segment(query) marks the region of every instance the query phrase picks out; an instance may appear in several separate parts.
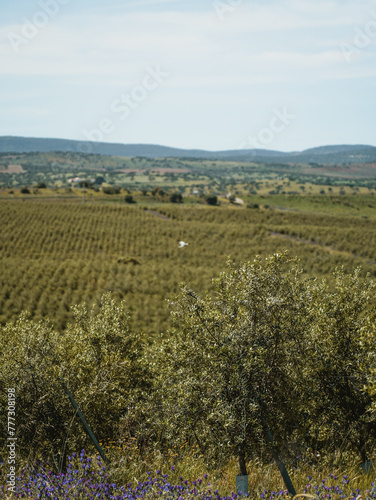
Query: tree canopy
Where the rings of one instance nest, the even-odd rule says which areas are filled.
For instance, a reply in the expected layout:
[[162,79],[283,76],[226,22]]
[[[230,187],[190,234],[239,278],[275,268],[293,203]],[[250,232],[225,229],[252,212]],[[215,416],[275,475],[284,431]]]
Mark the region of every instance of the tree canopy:
[[324,282],[305,278],[297,260],[286,253],[279,253],[264,259],[258,258],[237,266],[229,261],[226,270],[214,282],[215,292],[201,297],[186,286],[182,287],[181,294],[171,303],[175,329],[163,343],[160,353],[160,376],[158,389],[164,398],[159,402],[161,426],[166,429],[167,438],[173,442],[196,441],[205,455],[214,458],[238,455],[240,472],[246,475],[245,456],[260,456],[267,449],[277,461],[281,453],[293,453],[308,446],[320,446],[320,442],[336,435],[335,444],[351,429],[354,446],[364,450],[365,442],[375,431],[375,422],[366,413],[372,401],[362,386],[367,380],[367,351],[374,340],[366,326],[374,313],[369,309],[373,284],[371,280],[360,281],[359,270],[346,277],[343,270],[336,270],[334,291]]
[[[7,388],[16,388],[18,448],[29,453],[39,450],[61,452],[67,442],[69,449],[74,450],[85,442],[84,430],[61,386],[62,381],[68,387],[92,429],[99,438],[110,438],[121,421],[125,420],[136,403],[142,400],[144,392],[150,385],[148,370],[142,356],[143,344],[140,335],[129,330],[128,317],[123,303],[119,305],[109,294],[103,296],[99,309],[90,311],[85,304],[74,307],[74,322],[62,333],[56,332],[48,321],[32,322],[25,313],[13,324],[8,324],[1,329],[0,342],[0,405],[6,407]],[[4,421],[0,429],[1,435],[5,438],[7,430]]]

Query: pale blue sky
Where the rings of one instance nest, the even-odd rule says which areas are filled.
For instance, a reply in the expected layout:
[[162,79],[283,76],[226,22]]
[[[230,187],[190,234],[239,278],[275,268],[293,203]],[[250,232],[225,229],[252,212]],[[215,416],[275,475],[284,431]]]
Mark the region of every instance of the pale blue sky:
[[128,143],[151,143],[178,147],[220,150],[254,146],[289,151],[329,144],[376,144],[375,128],[376,38],[376,3],[370,0],[129,0],[2,0],[0,10],[0,134]]

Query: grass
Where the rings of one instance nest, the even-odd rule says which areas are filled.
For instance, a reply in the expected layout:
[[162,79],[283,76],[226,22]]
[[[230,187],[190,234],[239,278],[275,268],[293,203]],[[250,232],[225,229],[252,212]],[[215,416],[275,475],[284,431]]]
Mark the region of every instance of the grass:
[[[169,450],[165,455],[156,450],[146,452],[139,449],[131,438],[118,443],[108,443],[105,447],[111,463],[108,467],[103,464],[99,456],[89,455],[84,451],[69,457],[67,470],[59,474],[54,467],[46,461],[38,461],[31,465],[23,466],[19,473],[17,481],[18,494],[14,497],[67,499],[112,498],[179,498],[232,499],[236,498],[236,476],[238,472],[237,462],[234,458],[217,470],[207,464],[196,448],[186,445],[183,450]],[[298,496],[319,499],[355,499],[376,498],[376,493],[373,489],[373,472],[363,473],[359,461],[355,456],[343,454],[329,457],[319,457],[315,455],[297,458],[294,467],[290,467],[289,472]],[[248,464],[249,498],[270,500],[289,497],[288,493],[277,468],[274,463],[253,459]],[[7,498],[4,487],[0,492],[0,498]],[[6,473],[3,466],[2,473]]]

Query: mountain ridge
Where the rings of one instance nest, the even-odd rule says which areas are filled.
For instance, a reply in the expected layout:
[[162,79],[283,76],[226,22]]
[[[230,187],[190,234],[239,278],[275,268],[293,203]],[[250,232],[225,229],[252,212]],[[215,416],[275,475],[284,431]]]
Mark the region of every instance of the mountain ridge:
[[346,163],[350,164],[376,162],[376,146],[357,144],[351,145],[347,144],[319,146],[301,151],[285,152],[262,149],[245,149],[214,151],[198,149],[183,149],[153,144],[128,144],[80,141],[67,139],[39,138],[12,136],[0,136],[0,153],[10,153],[53,152],[57,151],[62,152],[97,154],[107,156],[141,157],[154,158],[190,158],[246,162],[253,161],[295,163],[318,163],[327,164]]

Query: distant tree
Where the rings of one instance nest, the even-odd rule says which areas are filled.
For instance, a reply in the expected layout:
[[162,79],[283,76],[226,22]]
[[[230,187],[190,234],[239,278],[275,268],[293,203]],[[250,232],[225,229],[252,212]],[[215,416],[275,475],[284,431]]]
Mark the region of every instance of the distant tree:
[[208,205],[214,206],[218,205],[218,200],[217,196],[213,195],[208,195],[205,200]]
[[183,201],[183,199],[182,194],[174,192],[169,197],[169,201],[172,203],[182,203]]
[[100,185],[104,183],[105,182],[105,178],[102,176],[97,176],[95,179],[94,184]]
[[93,184],[89,181],[85,180],[81,181],[78,184],[80,188],[93,188]]
[[164,197],[165,195],[165,191],[160,187],[156,187],[152,190],[152,194],[155,198],[156,196],[160,197]]
[[103,194],[104,193],[110,195],[120,194],[121,192],[121,187],[112,186],[108,186],[106,187],[102,187]]
[[124,199],[125,202],[129,204],[131,204],[135,203],[135,201],[132,195],[128,194],[127,194]]

